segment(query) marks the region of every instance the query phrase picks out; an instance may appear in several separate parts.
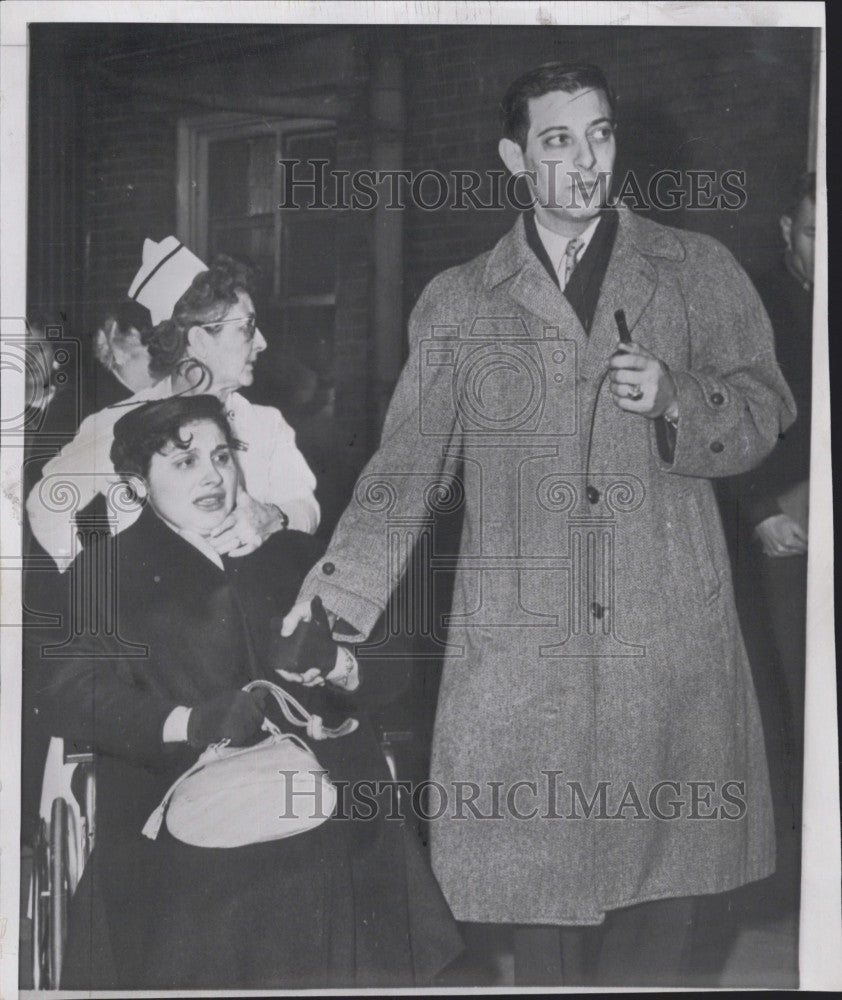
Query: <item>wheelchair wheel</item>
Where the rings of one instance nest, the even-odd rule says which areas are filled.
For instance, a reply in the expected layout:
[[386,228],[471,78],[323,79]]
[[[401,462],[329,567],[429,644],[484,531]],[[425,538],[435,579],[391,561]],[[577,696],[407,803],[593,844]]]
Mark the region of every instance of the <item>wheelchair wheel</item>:
[[50,886],[49,841],[46,822],[41,818],[33,852],[33,865],[30,888],[30,901],[32,926],[31,952],[33,989],[40,990],[51,988],[50,977],[48,936],[50,900]]
[[49,919],[49,960],[51,988],[58,989],[60,985],[61,970],[67,931],[67,914],[70,891],[69,852],[68,836],[69,832],[68,805],[64,799],[57,799],[53,801],[51,813],[49,862],[50,872]]

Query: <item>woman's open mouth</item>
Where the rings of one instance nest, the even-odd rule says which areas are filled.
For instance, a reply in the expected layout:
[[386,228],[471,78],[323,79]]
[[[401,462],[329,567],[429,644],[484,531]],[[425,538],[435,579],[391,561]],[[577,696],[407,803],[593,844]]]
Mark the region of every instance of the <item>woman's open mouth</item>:
[[193,501],[194,505],[205,511],[216,511],[222,508],[225,502],[225,492],[219,491],[198,497]]

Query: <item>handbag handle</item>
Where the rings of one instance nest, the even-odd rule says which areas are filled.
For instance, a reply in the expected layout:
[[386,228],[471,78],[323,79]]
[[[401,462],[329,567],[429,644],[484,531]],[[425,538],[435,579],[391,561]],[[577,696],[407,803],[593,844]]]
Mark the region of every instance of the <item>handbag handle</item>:
[[[260,688],[268,690],[279,706],[286,720],[296,726],[306,729],[307,734],[311,739],[318,740],[329,738],[340,738],[354,732],[358,727],[359,723],[357,719],[349,717],[339,726],[334,728],[324,726],[321,717],[310,713],[287,691],[271,681],[258,678],[244,686],[243,691],[247,692]],[[262,727],[275,735],[280,735],[280,729],[267,719]]]

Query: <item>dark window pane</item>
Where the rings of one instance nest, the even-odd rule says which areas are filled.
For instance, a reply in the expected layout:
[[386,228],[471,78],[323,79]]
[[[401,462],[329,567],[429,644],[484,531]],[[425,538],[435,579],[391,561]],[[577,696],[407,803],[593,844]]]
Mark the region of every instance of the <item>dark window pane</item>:
[[263,297],[272,294],[274,273],[276,265],[274,219],[270,217],[262,220],[237,224],[229,224],[211,223],[209,234],[209,255],[211,259],[218,253],[226,254],[259,270],[256,291]]
[[335,167],[336,151],[335,135],[328,133],[303,132],[287,136],[285,146],[287,157],[303,160],[313,159],[328,160],[325,170],[329,171]]
[[276,209],[275,180],[275,167],[277,140],[273,133],[249,138],[212,142],[208,149],[209,212],[212,219],[243,218],[272,212]]
[[209,214],[211,218],[245,216],[247,207],[247,190],[244,181],[248,176],[249,154],[248,142],[241,140],[212,142],[208,149],[208,198]]
[[286,296],[333,294],[335,290],[336,274],[335,245],[336,221],[332,214],[314,214],[307,217],[284,216],[283,223],[285,235],[283,269],[285,275],[284,292]]
[[277,140],[274,134],[260,136],[250,140],[250,154],[248,180],[248,214],[252,216],[275,212],[276,207],[275,178]]
[[[335,147],[335,136],[325,133],[303,132],[285,137],[283,158],[286,162],[281,169],[281,202],[285,213],[294,213],[298,210],[307,210],[316,200],[314,195],[316,188],[320,191],[319,204],[334,205],[337,195],[335,183],[330,176],[336,162]],[[328,161],[318,165],[311,161]]]

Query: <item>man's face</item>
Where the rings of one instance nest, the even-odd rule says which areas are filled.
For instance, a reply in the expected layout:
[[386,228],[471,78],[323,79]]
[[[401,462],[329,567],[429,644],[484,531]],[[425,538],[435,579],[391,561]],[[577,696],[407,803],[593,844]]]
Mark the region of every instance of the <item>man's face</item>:
[[119,345],[114,345],[115,362],[119,368],[120,375],[127,386],[136,392],[152,384],[153,381],[149,373],[149,357],[148,350],[142,342],[140,332],[133,327],[122,337]]
[[543,225],[563,235],[574,236],[583,231],[604,205],[608,197],[616,152],[614,125],[608,100],[603,90],[583,89],[572,93],[554,91],[528,101],[530,120],[525,150],[507,138],[500,141],[500,154],[512,174],[522,171],[535,172],[535,183],[530,185],[536,200],[536,216]]
[[799,204],[792,217],[784,215],[781,219],[781,228],[786,244],[791,256],[791,262],[794,268],[802,278],[812,283],[814,274],[815,209],[815,202],[806,196]]

